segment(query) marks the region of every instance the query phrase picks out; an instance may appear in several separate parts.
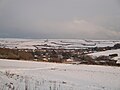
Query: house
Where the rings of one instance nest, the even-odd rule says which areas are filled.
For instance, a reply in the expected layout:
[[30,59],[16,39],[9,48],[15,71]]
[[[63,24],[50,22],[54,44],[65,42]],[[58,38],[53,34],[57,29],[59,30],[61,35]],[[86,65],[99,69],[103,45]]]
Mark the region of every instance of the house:
[[66,59],[66,62],[73,62],[75,60],[71,59]]

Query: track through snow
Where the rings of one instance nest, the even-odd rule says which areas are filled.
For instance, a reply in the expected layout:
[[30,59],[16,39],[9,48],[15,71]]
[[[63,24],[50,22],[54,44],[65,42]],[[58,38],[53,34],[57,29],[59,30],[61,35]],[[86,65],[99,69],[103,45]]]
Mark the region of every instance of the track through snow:
[[5,60],[1,59],[0,62],[0,90],[120,90],[120,67],[103,66],[89,65],[79,65],[61,64],[56,63],[40,62],[25,61],[9,60]]

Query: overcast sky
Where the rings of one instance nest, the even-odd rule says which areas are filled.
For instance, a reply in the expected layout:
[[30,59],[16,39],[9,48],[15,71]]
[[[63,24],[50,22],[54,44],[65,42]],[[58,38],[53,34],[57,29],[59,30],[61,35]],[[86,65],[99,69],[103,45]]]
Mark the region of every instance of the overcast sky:
[[3,38],[5,37],[8,38],[55,38],[55,39],[59,38],[63,38],[90,39],[120,39],[120,0],[0,0],[0,37]]

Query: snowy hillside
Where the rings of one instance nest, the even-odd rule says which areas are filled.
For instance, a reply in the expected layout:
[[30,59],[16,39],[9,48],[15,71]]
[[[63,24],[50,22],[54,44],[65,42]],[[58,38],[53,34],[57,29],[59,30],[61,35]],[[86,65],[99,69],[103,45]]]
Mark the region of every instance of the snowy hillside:
[[12,48],[25,49],[34,49],[39,48],[37,49],[46,48],[57,48],[55,49],[59,48],[72,49],[86,48],[89,47],[100,47],[113,46],[117,43],[120,43],[120,41],[116,40],[88,40],[72,39],[46,39],[48,40],[44,39],[15,39],[5,38],[7,39],[3,38],[0,38],[0,47]]
[[120,90],[120,68],[118,67],[103,66],[89,65],[79,65],[61,64],[52,63],[42,62],[22,61],[10,60],[5,60],[1,59],[0,62],[0,90]]
[[104,55],[105,56],[109,56],[111,54],[118,54],[118,56],[113,58],[114,60],[118,60],[117,64],[119,61],[120,63],[120,49],[115,49],[117,50],[110,50],[98,52],[92,53],[87,55],[96,56],[98,56],[96,57]]

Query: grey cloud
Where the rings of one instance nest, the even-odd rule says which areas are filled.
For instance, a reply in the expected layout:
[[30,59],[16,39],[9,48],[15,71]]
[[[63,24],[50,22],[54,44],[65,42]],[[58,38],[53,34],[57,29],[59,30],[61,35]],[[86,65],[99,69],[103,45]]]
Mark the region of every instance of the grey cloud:
[[119,32],[120,27],[119,25],[120,17],[119,19],[120,13],[120,8],[118,4],[118,0],[67,0],[19,0],[0,0],[0,37],[10,37],[31,38],[82,38],[105,39],[120,39],[120,30]]

